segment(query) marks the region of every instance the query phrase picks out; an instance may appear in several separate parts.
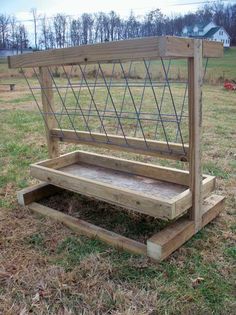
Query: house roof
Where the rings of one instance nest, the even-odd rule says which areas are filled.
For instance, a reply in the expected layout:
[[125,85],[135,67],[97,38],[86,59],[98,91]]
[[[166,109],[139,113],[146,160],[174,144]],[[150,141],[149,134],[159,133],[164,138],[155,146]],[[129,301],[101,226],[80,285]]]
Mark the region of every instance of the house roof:
[[200,31],[204,31],[203,30],[207,25],[211,23],[211,20],[210,22],[208,21],[209,22],[195,24],[195,26],[197,26]]
[[[226,33],[229,38],[231,38],[230,36],[224,28],[225,27],[220,26],[216,26],[217,25],[213,22],[215,24],[215,27],[212,27],[206,34],[202,35],[199,34],[199,32],[203,31],[206,26],[212,22],[212,21],[209,22],[196,24],[192,26],[185,26],[186,29],[189,37],[198,38],[209,38],[213,37],[213,35],[221,29]],[[196,33],[192,30],[197,26],[198,28],[198,32]]]
[[230,36],[224,28],[225,27],[216,27],[211,29],[202,37],[207,38],[211,37],[218,31],[220,30],[218,29],[221,29],[227,34],[229,38],[231,38]]
[[220,31],[218,30],[222,28],[220,27],[213,27],[215,28],[211,28],[203,37],[205,38],[209,38],[213,36],[217,31]]
[[197,26],[199,31],[203,31],[206,26],[210,23],[212,22],[210,21],[211,22],[200,23],[189,26],[184,26],[186,27],[188,32],[191,33],[193,32],[193,28]]

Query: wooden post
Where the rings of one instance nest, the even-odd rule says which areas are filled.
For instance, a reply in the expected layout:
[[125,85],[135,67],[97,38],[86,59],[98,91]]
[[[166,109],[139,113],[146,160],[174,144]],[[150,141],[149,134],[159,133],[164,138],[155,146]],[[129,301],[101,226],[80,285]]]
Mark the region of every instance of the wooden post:
[[202,40],[198,39],[194,41],[194,57],[188,58],[188,70],[189,96],[189,156],[190,156],[189,160],[190,184],[189,182],[190,189],[192,193],[192,207],[190,211],[190,216],[193,221],[194,219],[195,227],[195,232],[199,231],[202,226],[202,181],[201,147],[202,121],[202,89],[201,91],[202,83]]
[[52,138],[50,134],[50,130],[58,127],[57,124],[55,117],[53,114],[53,108],[54,104],[53,102],[53,98],[52,79],[46,67],[39,67],[41,85],[42,105],[43,113],[44,111],[46,135],[48,148],[49,157],[52,158],[59,156],[59,146],[58,139]]

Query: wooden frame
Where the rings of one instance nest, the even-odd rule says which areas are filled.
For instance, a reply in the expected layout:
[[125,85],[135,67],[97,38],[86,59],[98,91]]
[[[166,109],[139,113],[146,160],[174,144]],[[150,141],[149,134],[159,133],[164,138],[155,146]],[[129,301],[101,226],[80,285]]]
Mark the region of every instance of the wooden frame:
[[201,185],[202,177],[201,151],[202,133],[202,93],[201,89],[202,85],[202,54],[203,46],[201,40],[195,40],[194,45],[194,54],[193,58],[188,58],[188,67],[189,77],[188,81],[189,85],[189,131],[190,157],[189,161],[190,177],[190,189],[192,193],[192,207],[190,213],[190,217],[194,220],[196,233],[201,227],[202,213],[202,183]]
[[[192,206],[192,193],[188,187],[189,181],[189,173],[176,169],[163,167],[137,162],[91,153],[80,151],[76,151],[59,157],[54,159],[48,160],[31,165],[31,175],[41,180],[66,189],[92,197],[136,211],[160,218],[173,219],[180,215]],[[111,178],[113,182],[109,183],[103,182],[101,174],[98,169],[96,176],[92,178],[85,174],[80,176],[76,175],[82,171],[78,168],[80,163],[92,167],[98,167],[105,171],[110,170],[115,171]],[[163,191],[164,182],[167,182],[166,187],[166,195],[152,195],[142,192],[142,186],[143,180],[145,185],[147,181],[155,182],[154,185],[161,185]],[[204,197],[210,194],[215,188],[215,177],[207,175],[203,176],[202,188]],[[122,183],[118,184],[115,180],[119,173],[122,180],[126,181],[127,174],[133,178],[143,179],[138,181],[138,185],[140,185],[141,191],[135,191],[132,186],[122,186]],[[175,185],[182,188],[181,193],[175,192]],[[170,184],[174,184],[172,189],[175,196],[171,197]],[[73,171],[74,175],[68,171],[68,165]]]
[[[151,140],[147,139],[145,144],[143,139],[131,137],[126,136],[126,140],[133,146],[127,146],[124,137],[116,135],[109,134],[105,135],[100,133],[91,133],[84,131],[77,131],[76,133],[72,130],[52,128],[50,132],[50,136],[52,140],[58,140],[62,142],[82,144],[114,150],[130,152],[134,153],[165,158],[182,161],[184,162],[188,161],[189,146],[185,143],[185,149],[186,153],[185,155],[182,149],[182,145],[175,143],[169,142],[167,147],[167,143],[163,141],[159,141]],[[108,144],[106,140],[108,136],[109,140]],[[148,144],[148,150],[145,145]],[[93,141],[94,138],[97,141]],[[169,148],[171,151],[170,153]]]
[[40,74],[41,88],[43,89],[41,94],[43,111],[48,114],[45,114],[45,129],[47,141],[49,156],[53,158],[59,155],[59,149],[58,140],[52,137],[50,131],[51,130],[56,127],[56,123],[55,119],[53,115],[53,97],[52,80],[46,68],[40,66],[39,70]]
[[[25,68],[30,67],[40,67],[64,64],[74,64],[78,63],[82,64],[86,63],[103,62],[110,62],[118,60],[122,61],[131,60],[139,60],[145,58],[153,59],[162,58],[187,58],[194,57],[194,39],[188,38],[173,37],[169,36],[164,37],[150,37],[135,39],[110,42],[100,44],[86,45],[75,47],[59,49],[54,49],[42,52],[36,52],[32,54],[25,54],[17,56],[12,56],[8,58],[9,68],[17,68],[21,67]],[[204,41],[202,56],[205,57],[223,57],[223,44],[218,42]]]
[[[126,250],[132,253],[137,254],[146,255],[155,260],[160,261],[166,258],[188,240],[195,234],[195,225],[193,220],[180,218],[147,240],[147,244],[141,243],[132,239],[128,238],[94,225],[83,220],[78,219],[43,205],[37,202],[42,198],[58,193],[58,187],[45,183],[41,183],[29,188],[24,189],[18,192],[18,201],[21,206],[26,206],[34,212],[62,223],[79,234],[94,238],[97,238],[113,246],[118,249]],[[216,195],[212,195],[204,200],[203,209],[203,213],[202,228],[213,219],[222,211],[224,204],[224,197]]]
[[[214,195],[208,196],[215,190],[215,178],[207,175],[202,175],[201,150],[202,116],[202,57],[223,57],[223,43],[204,41],[199,39],[172,37],[154,37],[121,41],[53,50],[9,57],[8,62],[10,68],[40,67],[40,81],[42,89],[42,104],[45,114],[46,135],[50,159],[31,165],[31,175],[50,184],[42,184],[31,189],[21,191],[18,195],[19,203],[24,205],[29,204],[30,209],[58,220],[64,223],[68,226],[89,236],[97,236],[106,241],[121,248],[127,249],[133,252],[145,254],[154,259],[162,260],[181,245],[210,221],[222,210],[224,197]],[[136,138],[127,137],[127,141],[132,145],[128,146],[120,136],[109,135],[109,142],[105,139],[107,135],[82,131],[58,129],[54,115],[52,82],[47,70],[47,66],[98,63],[120,62],[146,59],[170,58],[188,58],[188,83],[189,91],[188,95],[189,115],[189,145],[184,146],[185,153],[181,152],[182,146],[170,142],[168,149],[165,142],[148,140],[148,151],[143,141]],[[181,218],[159,233],[150,238],[145,245],[65,215],[37,203],[38,200],[55,192],[55,186],[84,194],[143,213],[156,217],[168,219],[175,219],[188,212],[188,219]],[[71,143],[85,144],[99,147],[167,158],[188,162],[189,172],[131,161],[78,151],[60,157],[59,144],[62,140]],[[126,186],[122,183],[118,183],[118,179],[127,180],[127,175],[135,183],[140,183],[142,191],[136,191]],[[145,181],[153,184],[153,194],[145,190]],[[166,198],[161,195],[161,185],[165,186],[164,191],[170,193]],[[93,178],[96,173],[104,175],[104,179]],[[85,172],[87,166],[90,171]]]

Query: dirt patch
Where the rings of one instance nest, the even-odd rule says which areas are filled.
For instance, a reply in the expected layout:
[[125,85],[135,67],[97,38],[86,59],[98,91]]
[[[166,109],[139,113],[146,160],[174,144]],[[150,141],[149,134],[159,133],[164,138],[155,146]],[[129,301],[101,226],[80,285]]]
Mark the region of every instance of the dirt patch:
[[146,243],[147,239],[159,231],[168,224],[168,222],[154,218],[150,216],[116,206],[97,200],[78,194],[66,191],[42,200],[39,202],[44,205],[67,214],[79,219],[81,219],[106,229],[141,242]]

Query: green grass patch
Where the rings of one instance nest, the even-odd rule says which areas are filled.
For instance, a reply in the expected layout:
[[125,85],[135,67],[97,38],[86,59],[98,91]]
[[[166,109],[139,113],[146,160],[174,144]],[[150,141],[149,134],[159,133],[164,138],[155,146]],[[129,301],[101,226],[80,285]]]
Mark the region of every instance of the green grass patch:
[[33,234],[28,237],[27,236],[26,243],[29,244],[32,248],[37,249],[43,249],[45,245],[44,237],[43,235],[39,233],[34,233],[36,234]]
[[236,246],[233,246],[226,248],[225,251],[226,256],[230,257],[230,258],[234,259],[235,263],[236,261]]
[[73,266],[74,267],[79,264],[82,259],[89,255],[93,253],[97,253],[103,251],[107,246],[96,239],[87,239],[83,237],[70,236],[61,241],[57,247],[56,252],[59,256],[56,260],[56,264],[57,263],[64,267],[67,271],[73,269]]
[[[220,228],[216,223],[202,230],[191,239],[177,252],[164,262],[160,263],[153,263],[141,257],[118,251],[109,247],[97,240],[74,236],[66,237],[56,245],[56,251],[52,250],[48,241],[50,230],[46,237],[42,229],[36,231],[31,235],[23,238],[24,250],[35,249],[38,255],[47,255],[48,264],[60,266],[67,272],[71,271],[90,255],[99,253],[101,260],[96,263],[101,264],[105,261],[110,266],[108,278],[103,279],[103,274],[95,273],[102,287],[104,298],[100,296],[100,286],[92,302],[96,308],[101,299],[104,304],[102,312],[125,312],[119,308],[119,294],[127,295],[127,303],[126,308],[137,307],[134,312],[139,313],[147,313],[155,307],[156,314],[233,314],[235,298],[233,290],[235,285],[233,277],[236,256],[236,250],[231,240],[225,239],[222,235],[227,229],[235,233],[236,226],[231,220],[227,220],[229,214],[225,212],[225,222]],[[29,173],[29,164],[47,158],[47,150],[38,139],[43,139],[44,127],[40,115],[33,112],[17,110],[0,110],[0,187],[2,193],[0,197],[0,207],[9,208],[12,212],[16,206],[15,197],[15,189],[26,187],[31,180]],[[225,186],[229,183],[229,187],[234,187],[234,178],[236,163],[233,157],[234,151],[235,124],[234,93],[227,93],[222,88],[206,86],[204,92],[206,97],[205,106],[204,122],[207,146],[204,157],[204,172],[218,177],[222,189],[226,191]],[[44,312],[58,313],[61,305],[65,305],[76,314],[77,310],[75,306],[83,304],[86,298],[79,289],[80,282],[71,284],[68,279],[67,287],[57,295],[57,287],[50,287],[50,281],[46,283],[50,292],[50,299],[40,301],[40,307],[45,304],[48,309]],[[137,227],[121,212],[115,216],[109,227],[112,228],[118,224],[137,235],[146,233],[151,226],[146,221]],[[5,297],[11,297],[10,303],[23,301],[28,305],[32,305],[32,298],[35,294],[35,288],[26,289],[27,283],[22,280],[23,286]],[[165,166],[186,167],[183,163],[162,160],[160,163]],[[227,200],[227,206],[230,210],[235,208],[235,199],[232,193]],[[213,72],[217,66],[217,61],[210,60],[209,66]],[[149,297],[155,295],[156,306],[149,305]],[[13,191],[10,196],[5,198],[5,189],[9,186]],[[204,278],[195,288],[193,285],[193,280],[199,277]],[[86,273],[83,278],[90,286],[91,280]],[[144,306],[137,306],[136,301],[142,298]],[[156,158],[147,158],[152,163],[160,162]],[[230,69],[230,76],[236,69]],[[216,240],[212,249],[213,237]],[[45,265],[42,270],[42,279],[45,269]],[[89,215],[97,217],[95,212]],[[21,102],[28,102],[27,97]],[[218,72],[222,72],[224,65]],[[105,214],[102,220],[106,221]],[[227,269],[223,274],[222,269]],[[124,153],[122,157],[128,157]],[[8,290],[7,284],[4,290]],[[230,55],[228,60],[234,56]],[[39,272],[41,267],[37,266]],[[55,283],[59,284],[56,278]],[[14,206],[12,202],[14,197]]]
[[209,161],[203,165],[203,169],[205,173],[215,176],[219,177],[217,178],[228,179],[230,176],[230,174],[219,166],[214,162],[213,161]]

